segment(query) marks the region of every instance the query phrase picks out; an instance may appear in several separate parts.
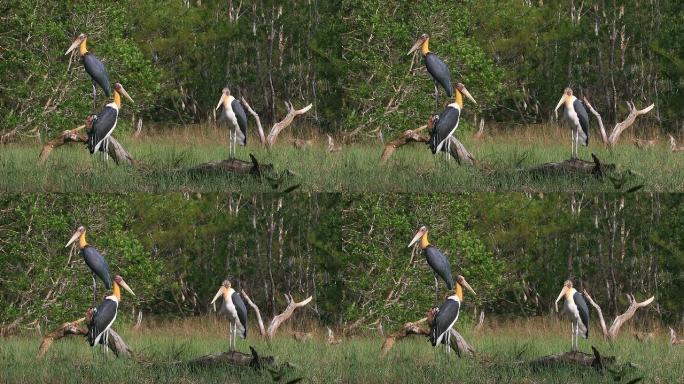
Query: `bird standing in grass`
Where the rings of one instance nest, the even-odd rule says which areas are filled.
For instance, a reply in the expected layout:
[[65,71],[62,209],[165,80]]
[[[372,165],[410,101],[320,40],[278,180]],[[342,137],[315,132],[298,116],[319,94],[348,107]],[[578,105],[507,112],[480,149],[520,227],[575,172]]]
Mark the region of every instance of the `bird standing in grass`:
[[571,159],[578,159],[578,145],[588,146],[589,138],[589,119],[587,111],[583,102],[573,95],[572,89],[566,88],[554,111],[557,118],[557,110],[564,104],[564,115],[571,127],[572,139],[571,143],[572,147],[571,154]]
[[555,308],[558,313],[558,302],[562,298],[564,298],[564,304],[562,314],[568,315],[572,321],[572,342],[571,351],[578,351],[578,337],[580,336],[588,340],[589,330],[589,310],[583,294],[579,292],[574,288],[571,280],[566,280],[561,292],[555,302]]
[[229,144],[229,158],[234,158],[237,144],[245,146],[247,142],[247,119],[245,111],[241,103],[235,97],[231,95],[229,88],[224,88],[216,109],[217,110],[222,107],[221,119],[227,119],[232,124],[232,130],[230,131]]
[[247,335],[247,309],[239,293],[232,288],[230,281],[225,280],[222,284],[211,303],[216,311],[215,304],[219,297],[223,297],[223,301],[220,312],[226,312],[229,317],[229,350],[236,350],[236,339],[238,336],[243,339],[245,339]]

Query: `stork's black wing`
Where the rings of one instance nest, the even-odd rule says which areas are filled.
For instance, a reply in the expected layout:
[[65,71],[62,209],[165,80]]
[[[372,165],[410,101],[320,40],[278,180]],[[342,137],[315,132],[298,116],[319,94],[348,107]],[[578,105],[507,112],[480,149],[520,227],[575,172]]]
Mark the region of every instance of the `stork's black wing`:
[[444,88],[446,93],[449,98],[453,97],[453,87],[451,82],[450,72],[448,66],[435,54],[430,52],[424,57],[424,61],[427,69],[435,81],[436,81]]
[[87,246],[82,249],[82,255],[87,265],[93,273],[97,275],[103,282],[107,290],[112,289],[112,281],[109,272],[108,264],[104,258],[93,246]]
[[102,140],[106,138],[114,129],[116,125],[118,116],[118,110],[112,107],[106,106],[100,113],[94,121],[91,129],[88,133],[88,140],[87,144],[91,154],[97,150],[101,144]]
[[437,148],[441,142],[445,139],[458,124],[460,116],[460,110],[452,107],[447,107],[440,115],[432,131],[428,144],[433,154],[437,153]]
[[439,275],[444,281],[446,285],[449,290],[453,290],[454,284],[450,266],[448,261],[446,257],[440,250],[433,246],[428,246],[424,251],[426,259],[429,265],[437,275]]
[[244,333],[241,337],[246,339],[247,333],[247,309],[243,300],[240,294],[236,292],[232,293],[231,298],[235,307],[238,317],[240,322],[244,328]]
[[103,63],[96,57],[92,53],[87,53],[83,58],[83,63],[87,73],[89,74],[93,81],[97,83],[103,90],[107,97],[111,97],[112,93],[111,86],[108,75],[107,71]]
[[89,325],[89,329],[87,338],[91,346],[95,344],[97,337],[110,326],[115,319],[119,302],[109,299],[105,299],[97,308],[93,315],[93,316]]
[[588,338],[589,332],[589,310],[586,302],[582,293],[578,292],[574,292],[573,299],[577,308],[582,322],[587,330],[585,337]]
[[450,329],[451,325],[457,320],[460,308],[460,302],[448,298],[440,307],[438,312],[431,326],[429,338],[433,346],[436,346],[441,336]]
[[583,131],[586,138],[581,144],[587,146],[589,141],[589,119],[588,115],[587,110],[583,102],[578,99],[576,99],[573,104],[574,109],[578,117],[582,131]]
[[238,123],[239,129],[243,135],[238,135],[238,144],[245,146],[247,142],[247,117],[244,109],[241,103],[236,99],[234,99],[231,104],[231,106],[236,117]]

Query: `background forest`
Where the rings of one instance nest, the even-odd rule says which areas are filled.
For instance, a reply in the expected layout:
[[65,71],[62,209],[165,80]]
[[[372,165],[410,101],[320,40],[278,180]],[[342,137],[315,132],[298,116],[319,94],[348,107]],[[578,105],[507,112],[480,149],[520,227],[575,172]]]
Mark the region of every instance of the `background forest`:
[[638,106],[655,102],[655,111],[638,123],[642,128],[656,125],[669,132],[681,131],[684,120],[684,47],[684,3],[672,0],[604,2],[571,0],[555,1],[425,1],[417,2],[366,0],[223,1],[157,0],[105,2],[89,0],[76,2],[25,0],[8,0],[0,5],[0,129],[4,141],[40,135],[44,136],[81,124],[89,109],[91,87],[83,68],[63,53],[78,32],[88,32],[90,49],[107,64],[111,80],[123,83],[136,101],[120,124],[120,130],[140,118],[163,129],[211,120],[221,88],[228,84],[236,94],[245,96],[267,124],[282,116],[286,99],[297,105],[313,102],[313,109],[304,122],[317,131],[350,135],[356,138],[413,128],[425,121],[433,105],[429,100],[433,87],[419,58],[405,55],[414,38],[424,31],[432,36],[432,48],[450,65],[455,81],[464,81],[480,104],[468,107],[472,116],[498,122],[507,130],[516,125],[544,122],[551,118],[551,111],[565,86],[573,86],[578,94],[588,96],[607,122],[617,121],[627,113],[624,101],[633,100]]

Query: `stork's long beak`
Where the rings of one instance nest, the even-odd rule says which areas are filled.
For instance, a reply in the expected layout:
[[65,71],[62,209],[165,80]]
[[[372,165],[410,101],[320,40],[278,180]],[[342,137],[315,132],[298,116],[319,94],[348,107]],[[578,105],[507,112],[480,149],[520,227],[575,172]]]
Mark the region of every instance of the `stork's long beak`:
[[216,311],[216,308],[215,303],[218,298],[221,297],[225,289],[222,285],[212,300],[211,303],[213,307],[214,311]]
[[119,88],[119,92],[125,97],[132,103],[134,103],[134,101],[127,92],[124,88],[125,87],[121,86]]
[[471,287],[465,279],[462,280],[462,285],[470,291],[474,295],[476,295],[476,293]]
[[216,110],[218,110],[221,106],[226,96],[225,97],[225,93],[222,93],[222,95],[215,109]]
[[565,101],[567,96],[565,95],[567,94],[563,94],[554,110],[554,115],[555,113],[556,118],[558,118],[558,114],[557,112],[560,107]]
[[557,305],[560,300],[565,294],[568,288],[564,286],[556,300],[555,303],[554,302],[556,312],[558,312],[558,307]]
[[122,279],[119,284],[122,287],[128,292],[131,294],[131,295],[136,296],[134,292],[132,290],[123,279]]
[[414,237],[410,243],[409,242],[408,248],[410,248],[422,237],[423,233],[423,232],[419,230]]
[[77,47],[80,45],[82,39],[78,38],[77,39],[73,41],[71,45],[65,53],[65,55],[67,55]]
[[407,55],[409,55],[411,54],[421,46],[423,42],[423,39],[418,39],[414,44],[410,50],[408,51]]
[[80,234],[79,230],[78,232],[77,230],[72,236],[68,242],[65,246],[65,248],[69,247],[75,240],[79,238]]
[[462,93],[472,102],[475,104],[477,104],[477,102],[476,101],[465,87],[462,88]]

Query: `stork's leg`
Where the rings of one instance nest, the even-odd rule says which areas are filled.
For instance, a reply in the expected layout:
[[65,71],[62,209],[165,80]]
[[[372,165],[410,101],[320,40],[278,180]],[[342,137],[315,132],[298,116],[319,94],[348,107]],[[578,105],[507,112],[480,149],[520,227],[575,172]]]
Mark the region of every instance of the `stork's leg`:
[[96,306],[96,285],[97,287],[96,280],[96,276],[93,272],[92,276],[93,284],[93,303],[92,307],[95,308]]
[[439,91],[437,82],[435,79],[434,83],[434,87],[435,91],[434,95],[435,99],[435,113],[438,113],[439,111],[439,103],[438,99],[439,95]]
[[434,280],[435,286],[434,284],[435,290],[436,303],[439,304],[439,297],[438,290],[439,284],[438,279],[436,274],[434,274]]
[[95,81],[92,82],[93,92],[93,114],[97,113],[96,112],[96,86]]
[[450,341],[451,335],[451,330],[448,330],[446,336],[446,354],[449,355],[451,350],[450,345],[451,345]]

